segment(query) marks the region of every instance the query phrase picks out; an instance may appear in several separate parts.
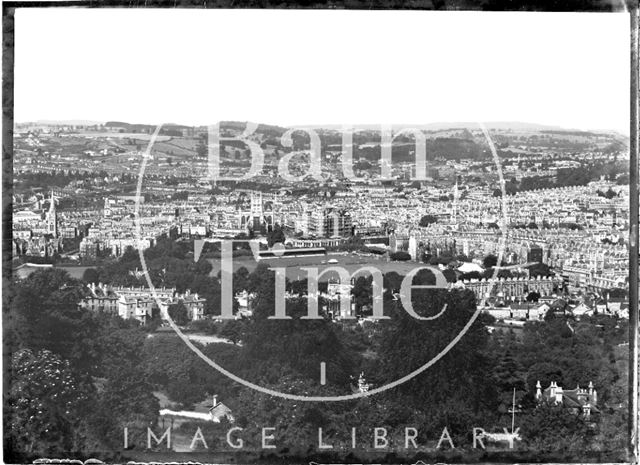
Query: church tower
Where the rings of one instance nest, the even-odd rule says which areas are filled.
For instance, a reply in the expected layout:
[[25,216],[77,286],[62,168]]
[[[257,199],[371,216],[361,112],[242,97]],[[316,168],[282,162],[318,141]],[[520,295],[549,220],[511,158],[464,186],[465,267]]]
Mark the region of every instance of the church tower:
[[55,200],[54,195],[52,190],[51,195],[49,210],[46,215],[47,230],[49,234],[53,235],[54,239],[58,237],[57,224],[57,214],[55,204]]
[[104,199],[103,215],[106,219],[107,218],[111,216],[111,211],[110,206],[109,199],[110,198],[106,197]]
[[457,221],[458,205],[460,197],[460,193],[458,187],[458,180],[456,179],[455,185],[453,189],[452,215],[452,220],[453,224],[457,227]]

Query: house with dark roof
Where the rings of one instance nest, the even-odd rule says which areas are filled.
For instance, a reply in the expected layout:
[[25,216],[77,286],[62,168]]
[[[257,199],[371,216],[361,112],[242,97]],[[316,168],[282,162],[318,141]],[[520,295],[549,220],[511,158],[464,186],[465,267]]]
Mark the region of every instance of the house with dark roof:
[[208,409],[211,421],[218,423],[225,419],[232,423],[235,421],[230,408],[223,403],[217,401],[217,397],[215,394],[213,397],[212,407]]
[[601,412],[597,407],[597,391],[590,380],[588,388],[582,388],[578,385],[574,390],[565,390],[554,381],[551,381],[550,386],[543,390],[539,380],[536,385],[536,399],[539,403],[548,402],[561,405],[570,410],[576,414],[581,414],[588,418],[593,414],[597,414]]

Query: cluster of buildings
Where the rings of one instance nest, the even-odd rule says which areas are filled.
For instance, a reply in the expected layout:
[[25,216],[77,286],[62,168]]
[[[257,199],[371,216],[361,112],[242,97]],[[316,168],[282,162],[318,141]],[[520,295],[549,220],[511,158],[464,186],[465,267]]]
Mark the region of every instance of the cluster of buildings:
[[13,236],[12,245],[13,256],[26,256],[51,257],[63,250],[61,238],[65,236],[66,230],[59,230],[58,225],[58,217],[56,209],[56,200],[52,192],[50,197],[48,210],[44,213],[37,213],[31,210],[24,210],[16,212],[13,216],[12,232]]
[[[303,186],[285,182],[277,175],[281,149],[273,135],[257,133],[250,138],[265,150],[265,170],[252,179],[253,188],[225,183],[213,184],[201,174],[209,172],[206,158],[184,159],[180,156],[194,152],[205,128],[178,127],[159,138],[145,175],[145,197],[138,198],[117,186],[138,173],[142,159],[136,145],[148,136],[146,129],[94,124],[81,126],[39,127],[33,124],[17,128],[15,168],[17,173],[103,169],[108,176],[81,186],[100,201],[94,205],[58,211],[53,194],[47,210],[43,209],[44,197],[32,205],[20,203],[13,216],[13,255],[51,257],[63,250],[82,261],[93,262],[105,257],[121,257],[128,248],[143,250],[153,246],[158,237],[165,234],[173,239],[263,237],[279,225],[286,235],[289,248],[339,248],[356,236],[376,251],[407,252],[411,261],[422,262],[425,257],[462,256],[462,261],[479,263],[487,254],[501,255],[501,265],[513,271],[514,277],[492,282],[480,277],[459,283],[474,291],[478,299],[499,298],[506,304],[519,301],[531,291],[546,296],[557,292],[590,293],[603,297],[610,289],[627,289],[628,251],[625,234],[629,227],[628,188],[609,176],[582,186],[549,188],[516,192],[503,198],[495,193],[498,179],[493,161],[476,157],[449,159],[437,157],[427,163],[427,181],[413,182],[415,164],[402,161],[386,167],[394,181],[376,179],[384,160],[354,159],[352,179],[344,179],[340,146],[326,146],[322,162],[323,183],[306,177]],[[507,133],[494,135],[508,139],[509,150],[502,159],[503,177],[511,182],[529,179],[555,180],[563,170],[580,169],[582,162],[607,163],[625,155],[597,149],[609,142],[597,136],[577,161],[573,149],[551,148],[528,136]],[[246,174],[246,151],[223,147],[222,153],[238,176]],[[84,138],[91,141],[91,153],[66,153],[63,145]],[[527,267],[540,262],[552,269],[552,278],[530,279]],[[289,161],[290,173],[304,174],[307,161],[303,150]],[[79,188],[73,182],[60,189],[59,197],[76,196]],[[376,141],[359,143],[356,150],[362,154],[380,145]],[[51,153],[45,152],[52,137],[64,148]],[[459,136],[477,141],[485,136],[478,132],[469,131]],[[238,135],[239,128],[225,129],[226,136]],[[420,222],[425,217],[431,218],[428,225]],[[69,242],[75,250],[64,249]]]
[[135,319],[146,325],[153,318],[166,313],[171,305],[183,304],[185,308],[190,321],[196,321],[204,318],[204,305],[206,300],[198,295],[187,290],[184,294],[177,293],[175,288],[161,288],[151,289],[147,288],[111,286],[102,283],[96,284],[92,283],[87,286],[88,295],[83,298],[80,305],[88,310],[96,312],[104,312],[116,315],[124,319]]
[[[427,256],[449,255],[478,263],[488,254],[502,255],[503,266],[516,270],[515,276],[494,284],[481,279],[464,282],[481,300],[489,287],[509,301],[514,301],[533,291],[548,295],[562,287],[570,292],[584,291],[603,295],[611,289],[626,288],[628,248],[622,232],[628,220],[625,201],[604,199],[595,192],[611,186],[604,181],[586,186],[519,193],[508,198],[510,224],[501,224],[499,200],[491,196],[481,196],[471,188],[461,189],[456,185],[447,201],[433,201],[433,196],[440,197],[444,193],[418,187],[400,192],[385,185],[376,186],[356,185],[331,195],[293,195],[285,190],[273,193],[239,189],[223,191],[215,195],[189,195],[187,199],[162,202],[147,201],[132,195],[115,195],[104,198],[101,209],[58,212],[53,194],[46,214],[23,209],[14,213],[14,250],[16,254],[51,256],[61,249],[65,238],[78,238],[78,258],[91,261],[106,256],[120,257],[129,247],[137,250],[151,247],[162,233],[174,238],[236,237],[241,234],[256,235],[267,234],[278,223],[287,235],[287,244],[296,248],[339,247],[356,235],[366,243],[392,253],[405,250],[413,261],[420,262]],[[538,280],[528,278],[528,265],[542,262],[554,271],[554,278]],[[431,224],[420,227],[420,220],[425,214],[437,219]],[[608,203],[599,210],[591,209],[596,201]],[[516,227],[519,221],[537,227]]]

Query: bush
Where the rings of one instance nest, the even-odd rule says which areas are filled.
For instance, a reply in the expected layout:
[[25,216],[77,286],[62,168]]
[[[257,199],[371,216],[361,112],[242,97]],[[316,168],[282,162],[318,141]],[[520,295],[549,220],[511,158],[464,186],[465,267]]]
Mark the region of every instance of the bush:
[[433,215],[424,215],[421,219],[419,223],[420,226],[423,227],[429,226],[431,224],[437,223],[437,218]]
[[98,271],[94,268],[88,268],[84,271],[83,275],[82,280],[88,283],[92,283],[97,284],[99,281],[99,276]]
[[179,326],[183,326],[189,323],[189,315],[187,309],[182,302],[177,302],[179,303],[170,305],[168,311],[171,318],[175,323],[175,324]]
[[408,253],[403,251],[399,251],[390,254],[390,259],[394,261],[407,261],[411,259],[411,255]]

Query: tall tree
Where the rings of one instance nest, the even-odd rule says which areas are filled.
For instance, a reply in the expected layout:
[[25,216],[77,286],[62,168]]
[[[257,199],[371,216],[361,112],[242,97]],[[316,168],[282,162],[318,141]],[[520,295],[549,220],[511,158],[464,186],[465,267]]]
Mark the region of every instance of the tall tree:
[[[383,322],[385,326],[380,335],[380,349],[381,369],[374,379],[378,385],[398,379],[419,368],[441,352],[462,330],[476,310],[474,293],[466,290],[414,290],[412,298],[414,310],[422,317],[437,315],[447,305],[445,312],[437,319],[426,321],[416,320],[403,309],[401,304],[396,300],[390,321]],[[472,325],[462,339],[456,344],[435,364],[422,374],[398,388],[401,393],[412,393],[406,401],[431,406],[454,398],[468,405],[477,412],[484,406],[495,404],[495,392],[486,375],[490,368],[490,361],[485,352],[488,341],[488,335],[481,316]]]
[[277,222],[271,231],[267,234],[268,247],[272,247],[274,244],[279,243],[284,244],[286,237],[284,232],[281,226]]
[[29,349],[23,349],[14,353],[11,359],[9,392],[5,399],[5,460],[17,463],[24,462],[34,457],[70,453],[80,454],[84,446],[79,433],[84,429],[85,414],[92,400],[92,388],[88,382],[73,372],[68,361],[46,349],[35,352]]
[[24,280],[14,284],[14,295],[10,298],[7,317],[5,323],[9,329],[7,341],[12,348],[47,349],[71,361],[77,368],[92,371],[97,357],[94,344],[91,342],[97,330],[97,322],[93,315],[78,306],[79,302],[86,292],[81,282],[72,278],[64,271],[57,268],[34,272]]

